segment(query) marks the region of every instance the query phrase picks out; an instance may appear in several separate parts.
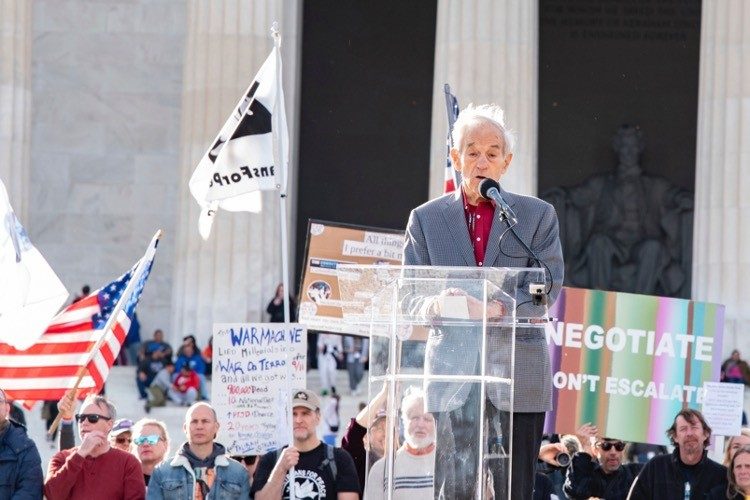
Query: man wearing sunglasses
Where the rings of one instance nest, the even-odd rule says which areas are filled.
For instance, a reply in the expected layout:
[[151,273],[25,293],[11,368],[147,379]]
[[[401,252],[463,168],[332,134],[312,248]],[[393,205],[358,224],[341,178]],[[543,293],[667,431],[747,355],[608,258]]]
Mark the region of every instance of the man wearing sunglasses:
[[145,485],[138,460],[131,454],[111,446],[107,438],[116,417],[116,410],[113,404],[104,397],[97,395],[90,395],[83,402],[80,413],[76,415],[81,442],[80,446],[60,451],[52,457],[48,469],[44,492],[48,500],[86,500],[96,498],[104,498],[108,500],[140,500],[145,498]]
[[9,418],[10,406],[4,391],[0,390],[0,498],[41,498],[43,479],[40,455],[35,444],[27,435],[26,428]]
[[568,468],[564,491],[571,499],[605,498],[609,500],[625,500],[635,478],[640,471],[643,465],[635,463],[623,464],[624,451],[627,444],[622,441],[608,438],[597,439],[594,449],[595,457],[585,452],[578,452],[573,455],[571,464]]
[[139,460],[141,463],[141,468],[146,486],[148,487],[153,472],[165,459],[169,451],[170,443],[167,428],[165,423],[161,421],[147,418],[137,421],[133,427],[133,444]]

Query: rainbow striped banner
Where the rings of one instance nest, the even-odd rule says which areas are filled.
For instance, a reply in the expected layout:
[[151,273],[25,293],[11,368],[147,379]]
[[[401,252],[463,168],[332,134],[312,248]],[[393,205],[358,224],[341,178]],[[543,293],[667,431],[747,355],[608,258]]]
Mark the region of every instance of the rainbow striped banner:
[[549,314],[559,321],[548,326],[546,336],[550,351],[553,379],[553,411],[547,414],[545,432],[572,433],[583,423],[590,422],[598,426],[600,435],[630,441],[658,444],[669,444],[665,432],[672,423],[675,414],[685,407],[699,409],[703,396],[703,381],[719,381],[724,313],[723,305],[680,299],[564,287]]

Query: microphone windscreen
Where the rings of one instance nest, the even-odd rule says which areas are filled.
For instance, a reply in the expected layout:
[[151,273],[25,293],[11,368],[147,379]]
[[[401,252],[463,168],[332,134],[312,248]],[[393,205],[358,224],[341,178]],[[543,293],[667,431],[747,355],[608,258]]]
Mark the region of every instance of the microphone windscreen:
[[489,190],[493,188],[497,189],[499,191],[500,186],[498,182],[493,179],[486,178],[479,182],[479,190],[482,197],[486,199],[492,199],[488,194]]

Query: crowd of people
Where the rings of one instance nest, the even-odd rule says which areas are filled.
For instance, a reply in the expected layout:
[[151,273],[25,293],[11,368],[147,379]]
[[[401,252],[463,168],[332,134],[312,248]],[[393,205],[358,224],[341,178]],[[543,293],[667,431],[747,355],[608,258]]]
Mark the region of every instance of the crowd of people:
[[[386,386],[349,422],[340,448],[324,442],[318,431],[324,409],[319,396],[313,390],[296,390],[291,394],[293,410],[293,444],[258,456],[231,456],[216,438],[222,422],[208,401],[195,402],[186,409],[183,422],[184,442],[170,455],[170,437],[165,423],[145,416],[137,421],[118,417],[116,405],[104,395],[90,395],[81,403],[77,414],[73,390],[56,404],[62,417],[58,452],[50,459],[45,477],[36,444],[27,436],[25,427],[10,417],[10,404],[0,389],[0,498],[94,499],[240,499],[323,498],[382,500],[390,490],[393,499],[422,500],[437,498],[434,483],[437,435],[435,415],[426,411],[425,395],[421,388],[409,387],[402,394],[395,433],[388,439],[386,408],[387,391]],[[750,494],[750,428],[743,428],[741,434],[728,440],[721,465],[707,456],[712,430],[699,410],[686,409],[679,412],[666,432],[674,451],[658,453],[645,463],[627,461],[628,450],[633,444],[599,435],[596,425],[583,424],[574,435],[561,436],[559,441],[542,444],[539,450],[533,499],[681,499],[686,498],[743,499]]]
[[[297,499],[378,500],[390,497],[401,500],[500,498],[551,500],[564,498],[649,499],[734,499],[750,497],[750,428],[729,440],[723,465],[707,455],[712,429],[698,410],[681,409],[665,433],[674,451],[642,450],[631,457],[653,456],[645,462],[627,463],[629,443],[601,434],[595,424],[583,424],[575,434],[542,441],[545,416],[553,407],[550,359],[543,328],[533,323],[524,329],[523,348],[514,351],[507,329],[498,322],[479,333],[467,322],[440,321],[452,317],[450,309],[460,300],[470,321],[506,317],[511,306],[523,317],[541,318],[562,288],[564,268],[558,221],[553,206],[537,198],[511,193],[498,184],[513,161],[514,134],[505,126],[503,111],[495,105],[469,106],[459,114],[452,132],[451,164],[461,175],[461,189],[415,208],[407,221],[403,263],[408,266],[530,267],[544,263],[544,294],[516,305],[505,302],[499,293],[485,302],[478,298],[487,292],[465,283],[446,287],[433,296],[406,291],[400,307],[425,324],[423,373],[438,381],[421,387],[390,387],[386,384],[349,422],[340,448],[334,445],[340,422],[336,372],[346,362],[351,394],[357,396],[368,354],[367,341],[321,333],[313,344],[322,388],[328,396],[325,406],[315,390],[292,389],[291,443],[261,456],[229,456],[224,445],[216,441],[222,420],[208,401],[207,383],[212,353],[211,343],[201,351],[193,335],[186,336],[175,354],[159,329],[148,342],[141,342],[139,325],[123,347],[137,365],[136,384],[146,412],[169,401],[184,407],[184,442],[171,456],[166,425],[146,416],[136,421],[118,418],[115,404],[104,395],[88,395],[77,414],[72,391],[51,407],[61,414],[59,448],[43,476],[40,454],[22,426],[7,417],[12,409],[3,392],[0,407],[0,498],[103,499]],[[511,406],[498,388],[466,384],[459,378],[475,375],[484,338],[488,339],[486,371],[514,378]],[[722,379],[747,383],[750,371],[737,352],[722,367]],[[284,303],[294,301],[280,285],[266,310],[272,321],[285,321]],[[501,249],[504,233],[496,221],[503,220],[521,246]],[[514,356],[517,373],[507,373],[510,351]],[[496,183],[491,201],[487,196],[487,180]],[[398,396],[387,404],[387,392]]]

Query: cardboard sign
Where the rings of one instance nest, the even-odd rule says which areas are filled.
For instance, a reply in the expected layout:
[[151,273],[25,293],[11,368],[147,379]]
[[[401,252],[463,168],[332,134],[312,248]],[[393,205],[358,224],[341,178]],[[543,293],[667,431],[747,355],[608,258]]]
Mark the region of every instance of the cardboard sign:
[[[299,323],[307,326],[310,330],[366,336],[369,332],[369,325],[346,324],[342,308],[352,305],[343,301],[337,275],[337,267],[341,264],[355,264],[366,265],[381,264],[400,265],[403,251],[404,237],[403,231],[380,229],[311,220],[309,224],[305,258],[305,265],[300,288]],[[361,297],[362,304],[368,303],[369,297]]]

